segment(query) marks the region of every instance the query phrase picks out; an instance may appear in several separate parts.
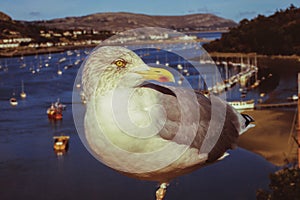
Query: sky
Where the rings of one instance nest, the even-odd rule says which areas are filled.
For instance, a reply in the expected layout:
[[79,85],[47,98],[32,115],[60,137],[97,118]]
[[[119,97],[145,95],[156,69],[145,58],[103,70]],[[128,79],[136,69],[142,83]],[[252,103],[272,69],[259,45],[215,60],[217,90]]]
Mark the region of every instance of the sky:
[[15,20],[24,20],[29,21],[40,20],[44,20],[75,16],[82,16],[101,12],[127,12],[154,15],[183,15],[199,13],[210,13],[227,19],[231,19],[237,22],[245,18],[249,19],[253,19],[259,14],[268,16],[281,9],[286,9],[292,4],[300,8],[300,0],[105,0],[107,1],[101,0],[0,0],[0,11],[1,11],[7,14]]

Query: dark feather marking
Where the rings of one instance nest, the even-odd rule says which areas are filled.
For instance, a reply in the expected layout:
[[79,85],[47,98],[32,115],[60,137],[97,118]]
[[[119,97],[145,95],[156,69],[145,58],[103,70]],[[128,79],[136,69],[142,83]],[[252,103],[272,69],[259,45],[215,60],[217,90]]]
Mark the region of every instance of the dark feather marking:
[[169,89],[165,87],[151,83],[146,83],[140,86],[141,87],[151,88],[160,92],[167,95],[171,95],[175,97],[176,97],[175,93],[173,92]]
[[255,121],[252,117],[246,114],[242,114],[242,115],[245,119],[246,120],[245,125],[246,128],[250,123]]

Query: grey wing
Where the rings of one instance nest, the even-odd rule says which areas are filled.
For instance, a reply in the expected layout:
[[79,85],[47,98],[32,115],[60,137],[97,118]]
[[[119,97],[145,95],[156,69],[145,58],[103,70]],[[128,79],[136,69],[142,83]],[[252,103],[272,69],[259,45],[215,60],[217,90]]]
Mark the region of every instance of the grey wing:
[[150,83],[143,86],[157,91],[157,95],[159,102],[165,110],[166,117],[166,121],[163,128],[158,135],[163,138],[167,140],[171,140],[176,143],[190,146],[197,134],[200,115],[198,111],[199,106],[196,94],[192,90],[188,90],[188,89],[169,86],[153,84]]
[[201,118],[200,117],[199,128],[198,133],[192,145],[200,150],[200,152],[208,153],[208,158],[207,162],[212,162],[223,156],[225,152],[235,146],[236,146],[237,139],[245,122],[245,120],[240,113],[237,112],[234,108],[218,97],[211,95],[210,98],[206,98],[202,93],[198,93],[199,110]]
[[[235,146],[243,121],[243,117],[224,101],[214,95],[209,98],[200,93],[196,93],[194,91],[180,88],[160,86],[154,84],[150,84],[146,86],[158,91],[160,94],[160,102],[163,106],[167,115],[167,120],[163,128],[158,135],[167,140],[172,140],[180,144],[190,145],[191,148],[199,149],[199,153],[208,153],[208,161],[213,162],[223,155],[227,150]],[[176,95],[178,94],[186,96],[185,100],[186,102],[180,104]],[[196,104],[190,99],[196,94]],[[193,134],[194,131],[193,127],[197,127],[196,134]],[[195,119],[199,120],[195,126],[194,121]],[[189,127],[188,129],[182,129],[182,126]],[[181,116],[184,111],[185,116]]]
[[[208,155],[208,162],[212,162],[216,160],[222,156],[227,150],[232,148],[232,147],[236,146],[237,139],[239,135],[241,123],[242,123],[241,118],[239,113],[235,111],[232,107],[225,102],[221,101],[223,104],[221,109],[219,110],[223,110],[219,113],[222,119],[221,121],[222,122],[211,119],[210,123],[214,124],[218,124],[220,126],[219,133],[213,136],[217,137],[214,139],[213,146],[210,151]],[[207,134],[210,134],[209,130]],[[212,113],[212,118],[213,118],[214,113],[213,115]]]

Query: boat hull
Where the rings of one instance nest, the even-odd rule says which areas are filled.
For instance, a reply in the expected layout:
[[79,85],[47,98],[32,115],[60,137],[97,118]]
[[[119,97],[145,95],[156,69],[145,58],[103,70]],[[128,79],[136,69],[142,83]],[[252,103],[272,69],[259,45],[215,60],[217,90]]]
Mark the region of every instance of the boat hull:
[[57,120],[62,120],[63,117],[62,114],[48,114],[48,118],[50,119]]
[[255,108],[255,105],[253,100],[249,100],[251,101],[235,101],[229,102],[227,103],[233,107],[238,110],[253,109]]
[[10,101],[10,105],[13,106],[17,106],[18,104],[17,100],[15,99],[17,98],[11,98]]
[[55,136],[53,137],[54,141],[53,148],[55,152],[59,155],[65,154],[68,149],[69,145],[69,138],[71,137],[67,136]]
[[61,120],[63,117],[62,112],[58,109],[53,109],[49,108],[47,111],[48,118],[54,120]]

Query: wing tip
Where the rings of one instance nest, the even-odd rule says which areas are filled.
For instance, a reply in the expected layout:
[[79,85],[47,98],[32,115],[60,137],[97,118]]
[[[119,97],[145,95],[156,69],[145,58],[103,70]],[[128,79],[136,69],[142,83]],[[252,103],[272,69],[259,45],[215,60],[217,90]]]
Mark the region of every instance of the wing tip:
[[255,121],[250,115],[246,114],[242,114],[242,115],[246,121],[245,122],[245,127],[247,127],[250,123]]

